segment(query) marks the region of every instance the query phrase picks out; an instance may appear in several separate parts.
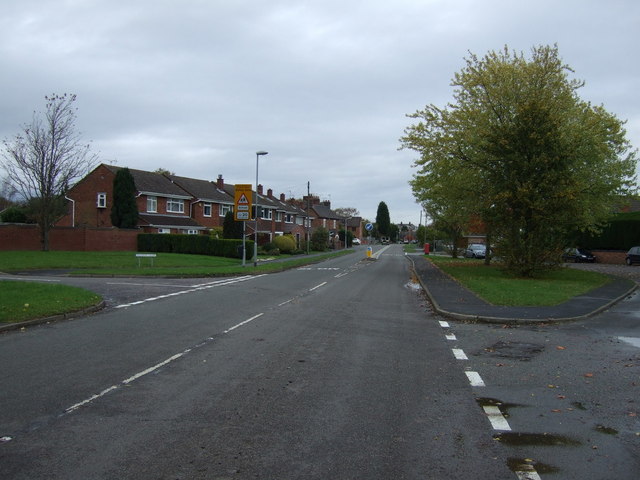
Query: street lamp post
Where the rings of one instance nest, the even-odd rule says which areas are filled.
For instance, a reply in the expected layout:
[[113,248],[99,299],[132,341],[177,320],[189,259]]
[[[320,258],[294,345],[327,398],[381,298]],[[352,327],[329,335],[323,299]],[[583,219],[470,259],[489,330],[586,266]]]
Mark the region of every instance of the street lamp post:
[[344,241],[345,245],[344,248],[346,251],[347,247],[347,237],[348,239],[347,232],[347,221],[354,217],[345,217],[344,222],[344,227],[345,225],[344,232]]
[[257,267],[258,257],[258,200],[258,171],[259,157],[269,153],[265,151],[256,151],[256,181],[255,185],[256,193],[254,201],[254,216],[255,214],[254,223],[254,266]]

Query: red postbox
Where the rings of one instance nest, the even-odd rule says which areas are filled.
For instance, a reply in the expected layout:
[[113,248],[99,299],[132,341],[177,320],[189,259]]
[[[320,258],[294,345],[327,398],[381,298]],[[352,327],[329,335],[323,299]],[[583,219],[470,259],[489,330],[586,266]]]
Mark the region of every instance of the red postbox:
[[425,243],[424,246],[424,253],[425,255],[429,255],[430,251],[430,245],[429,243]]

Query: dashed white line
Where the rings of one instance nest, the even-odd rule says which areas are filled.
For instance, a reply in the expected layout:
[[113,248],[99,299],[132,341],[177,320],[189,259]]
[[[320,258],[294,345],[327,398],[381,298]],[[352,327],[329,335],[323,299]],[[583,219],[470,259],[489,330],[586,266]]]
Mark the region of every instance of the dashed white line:
[[450,326],[448,322],[444,321],[439,321],[439,325],[443,328],[449,328]]
[[446,334],[445,337],[448,340],[453,341],[457,340],[455,334]]
[[478,372],[470,371],[465,371],[465,373],[468,378],[471,385],[471,386],[478,387],[483,387],[486,385],[485,384]]
[[248,319],[233,326],[223,332],[225,334],[238,328],[258,318],[263,315],[263,313],[259,313],[259,314],[253,316]]
[[541,480],[541,478],[536,471],[533,468],[529,471],[516,471],[514,472],[518,478],[520,480]]
[[313,291],[327,284],[327,282],[322,282],[321,284],[317,285],[316,286],[309,289],[309,291]]
[[507,421],[498,407],[490,405],[488,406],[482,406],[494,430],[503,431],[511,431],[511,428]]
[[468,358],[462,349],[457,349],[453,348],[452,351],[456,359],[461,360],[468,360]]

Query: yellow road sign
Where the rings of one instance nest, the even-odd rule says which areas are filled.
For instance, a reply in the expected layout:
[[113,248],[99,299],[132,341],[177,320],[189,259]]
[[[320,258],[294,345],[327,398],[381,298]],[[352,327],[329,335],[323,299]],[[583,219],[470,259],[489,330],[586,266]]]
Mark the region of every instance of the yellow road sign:
[[235,184],[234,207],[234,217],[236,221],[248,221],[251,217],[252,195],[252,184]]

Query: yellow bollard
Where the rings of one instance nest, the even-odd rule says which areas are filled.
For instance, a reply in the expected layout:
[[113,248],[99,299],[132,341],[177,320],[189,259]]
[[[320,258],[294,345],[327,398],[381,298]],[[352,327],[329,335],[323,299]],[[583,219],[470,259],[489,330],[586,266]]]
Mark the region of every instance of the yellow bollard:
[[370,246],[368,247],[367,248],[367,258],[371,258],[372,254],[372,247]]

